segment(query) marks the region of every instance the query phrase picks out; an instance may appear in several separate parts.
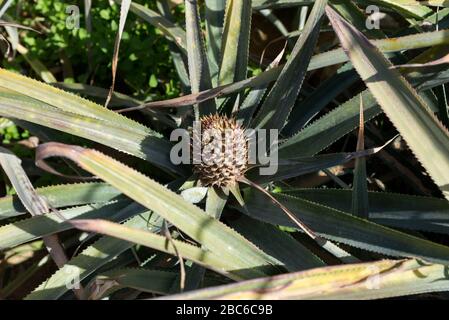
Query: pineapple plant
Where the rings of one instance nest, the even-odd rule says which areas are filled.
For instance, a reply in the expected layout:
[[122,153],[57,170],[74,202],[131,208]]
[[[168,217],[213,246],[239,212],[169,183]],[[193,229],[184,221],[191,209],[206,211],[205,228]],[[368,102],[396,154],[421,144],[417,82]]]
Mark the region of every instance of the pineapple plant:
[[[238,0],[133,1],[117,0],[109,5],[117,9],[116,36],[111,65],[110,88],[101,88],[88,83],[58,82],[48,66],[12,44],[33,72],[31,77],[7,69],[7,62],[0,71],[0,116],[31,134],[36,139],[18,139],[33,155],[38,172],[54,179],[48,186],[38,187],[29,173],[31,164],[8,143],[0,148],[0,162],[10,194],[0,198],[0,248],[5,267],[0,270],[0,297],[11,298],[22,288],[20,299],[73,299],[150,298],[307,299],[311,298],[374,299],[432,292],[437,296],[449,289],[448,275],[447,216],[449,209],[449,156],[448,111],[445,97],[449,10],[439,3],[331,0],[302,1]],[[154,36],[166,39],[170,61],[177,73],[180,94],[174,97],[148,97],[147,91],[136,90],[135,95],[120,93],[121,51],[126,49],[125,31],[132,16],[155,28]],[[173,162],[175,142],[169,136],[178,128],[188,135],[189,163]],[[373,2],[398,26],[369,28],[366,19],[375,19],[364,9]],[[12,43],[19,22],[9,16],[4,38]],[[279,34],[286,45],[271,53],[268,48],[281,41],[265,30]],[[268,133],[269,139],[251,139],[247,133],[251,130]],[[374,291],[363,281],[375,277],[379,285]],[[257,161],[251,162],[251,140],[256,146]],[[31,24],[25,32],[27,36],[40,26]],[[263,37],[265,50],[256,50]],[[159,86],[152,76],[150,86]],[[19,273],[21,264],[30,268]],[[262,170],[275,165],[275,171]]]

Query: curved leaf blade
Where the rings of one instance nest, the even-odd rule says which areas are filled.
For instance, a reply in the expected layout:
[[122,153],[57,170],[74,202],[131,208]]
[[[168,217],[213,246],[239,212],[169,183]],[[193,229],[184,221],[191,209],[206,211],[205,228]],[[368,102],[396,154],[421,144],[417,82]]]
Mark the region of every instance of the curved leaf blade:
[[395,297],[423,293],[449,290],[449,284],[448,267],[440,264],[430,264],[414,259],[400,261],[386,260],[366,263],[318,268],[312,270],[243,282],[200,290],[172,296],[171,299],[219,299],[240,300],[263,299],[275,300],[280,299],[375,299]]

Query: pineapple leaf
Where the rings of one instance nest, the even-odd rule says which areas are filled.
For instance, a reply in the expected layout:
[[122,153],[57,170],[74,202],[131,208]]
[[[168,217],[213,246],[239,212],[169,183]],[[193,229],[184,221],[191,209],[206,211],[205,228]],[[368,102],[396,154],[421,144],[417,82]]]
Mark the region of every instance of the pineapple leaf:
[[230,222],[231,226],[251,241],[257,245],[263,250],[272,256],[283,262],[288,271],[296,271],[308,269],[316,267],[324,266],[324,263],[308,249],[289,235],[281,230],[277,227],[251,218],[247,216],[242,216]]
[[[284,66],[280,65],[263,72],[256,76],[230,84],[217,87],[188,95],[171,99],[146,103],[139,106],[121,110],[122,112],[136,110],[153,107],[175,107],[188,106],[199,103],[218,97],[224,96],[249,88],[256,88],[276,80],[281,72]],[[384,52],[396,52],[446,44],[449,44],[449,30],[440,30],[442,31],[427,32],[395,38],[377,40],[373,41],[374,45]],[[342,49],[336,49],[321,53],[312,57],[306,71],[310,71],[341,63],[348,62],[348,58]]]
[[[82,281],[90,275],[120,254],[133,246],[133,243],[112,237],[106,237],[101,238],[97,241],[85,249],[75,257],[70,260],[64,267],[54,273],[50,278],[45,281],[26,297],[27,300],[43,300],[58,299],[69,290],[66,283],[74,283],[78,281]],[[135,217],[125,222],[124,225],[137,228],[144,228],[154,232],[159,232],[161,228],[163,220],[158,216],[135,204],[131,204],[126,210],[132,210]]]
[[222,50],[218,84],[223,85],[246,79],[247,75],[248,54],[252,12],[251,7],[251,0],[227,0],[224,21],[221,50]]
[[[408,195],[384,192],[368,192],[368,199],[370,207],[369,219],[374,222],[388,226],[408,229],[443,233],[449,235],[449,204],[446,200],[437,198]],[[351,212],[351,190],[322,189],[293,189],[283,191],[285,194],[290,195],[311,201],[327,207],[331,207],[344,212]]]
[[395,70],[391,70],[391,64],[369,41],[364,35],[344,20],[329,6],[326,11],[343,47],[346,51],[354,66],[384,111],[404,138],[414,153],[448,200],[449,198],[449,133],[432,113],[426,104],[416,93],[405,79]]
[[[82,137],[105,145],[147,160],[159,165],[169,171],[181,174],[187,172],[183,167],[173,165],[169,157],[171,146],[170,142],[150,132],[149,129],[144,130],[134,129],[130,126],[126,127],[118,121],[107,121],[66,111],[50,106],[43,102],[37,100],[21,99],[15,99],[16,95],[3,92],[0,96],[0,114],[10,117],[35,123]],[[105,109],[106,114],[115,112]],[[84,103],[81,101],[77,103]]]
[[[55,208],[74,206],[88,204],[108,202],[121,196],[121,192],[105,183],[99,183],[93,182],[91,183],[83,183],[51,186],[35,189],[39,196],[44,197],[51,206]],[[25,214],[26,210],[20,202],[17,196],[7,196],[0,199],[0,220],[9,218]]]
[[[55,212],[43,215],[37,216],[22,220],[0,227],[0,250],[13,247],[45,236],[71,229],[74,227],[68,222],[62,220]],[[107,204],[86,205],[58,211],[60,215],[66,219],[76,218],[75,217],[88,219],[89,218],[106,218],[120,221],[129,217],[127,212],[120,212],[129,204],[129,200],[123,200]]]
[[310,60],[312,56],[319,33],[322,17],[328,0],[317,0],[314,6],[302,33],[294,47],[292,53],[270,92],[262,105],[260,110],[256,117],[255,122],[256,126],[267,129],[282,129],[295,103],[305,77]]
[[[212,86],[207,58],[204,49],[204,43],[202,31],[200,25],[199,10],[197,0],[185,0],[186,29],[188,65],[191,88],[193,94],[197,93],[206,89],[210,89]],[[217,108],[214,100],[208,100],[201,104],[194,106],[195,120],[199,120],[199,117],[203,115],[214,114]]]
[[121,126],[126,127],[136,132],[146,133],[151,131],[143,125],[136,122],[88,100],[49,85],[4,69],[0,68],[0,87],[2,87],[16,92],[23,96],[35,99],[59,109],[76,114],[95,118],[101,120],[114,123]]
[[[113,159],[97,151],[84,148],[56,143],[47,143],[39,146],[36,157],[39,166],[46,157],[55,156],[62,156],[70,159],[78,164],[84,169],[103,179],[120,190],[128,196],[163,217],[212,252],[220,252],[221,258],[225,261],[229,261],[244,268],[249,268],[247,272],[262,272],[258,269],[262,267],[273,271],[277,269],[273,266],[279,263],[263,252],[243,237],[194,205],[183,200],[181,196],[176,194],[153,180]],[[250,271],[253,267],[255,271]]]
[[[272,195],[285,205],[294,214],[318,234],[326,238],[358,248],[391,256],[408,257],[417,257],[437,263],[448,264],[449,247],[400,232],[354,216],[348,213],[341,211],[289,195],[276,193]],[[278,207],[270,205],[270,200],[254,192],[245,193],[246,210],[240,210],[253,218],[273,224],[297,228],[296,224],[289,219]]]
[[449,291],[449,277],[447,271],[447,266],[439,264],[430,264],[416,259],[400,260],[384,260],[365,263],[318,268],[311,270],[295,273],[291,273],[274,277],[258,279],[253,281],[208,288],[200,290],[172,296],[171,299],[225,299],[234,300],[271,299],[275,300],[282,299],[375,299],[395,297],[422,293],[442,291]]
[[205,0],[205,14],[207,54],[212,83],[214,87],[217,86],[218,78],[219,66],[221,59],[222,34],[223,30],[225,9],[226,5],[226,0]]

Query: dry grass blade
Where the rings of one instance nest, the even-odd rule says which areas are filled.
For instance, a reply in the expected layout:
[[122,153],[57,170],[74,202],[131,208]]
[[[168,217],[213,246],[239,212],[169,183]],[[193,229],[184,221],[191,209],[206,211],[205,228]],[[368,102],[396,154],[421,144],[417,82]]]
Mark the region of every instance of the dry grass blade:
[[105,103],[105,107],[107,107],[112,97],[115,85],[117,68],[118,62],[118,57],[121,39],[123,34],[124,29],[127,17],[131,4],[132,0],[124,0],[121,2],[120,19],[118,29],[114,46],[114,51],[112,61],[112,82],[110,90]]
[[[84,8],[85,18],[86,30],[91,36],[92,32],[92,0],[84,0]],[[92,41],[89,41],[87,45],[87,49],[88,53],[87,52],[88,61],[89,73],[91,73],[93,68],[93,56],[92,45]]]
[[[366,161],[364,157],[358,157],[355,161],[355,165],[353,183],[352,211],[353,214],[361,217],[367,219],[369,214],[368,201],[368,192],[366,168]],[[359,128],[356,151],[361,153],[365,148],[364,137],[365,133],[364,126],[364,114],[363,99],[360,95],[360,109],[359,124]]]
[[22,29],[32,31],[41,34],[41,32],[33,28],[16,23],[10,22],[8,22],[0,21],[0,26],[7,26]]
[[[151,102],[143,104],[138,106],[121,109],[117,110],[118,113],[140,110],[148,108],[174,108],[183,106],[187,106],[197,104],[218,97],[223,96],[236,90],[235,87],[235,83],[221,86],[212,89],[206,90],[196,93],[194,93],[176,98],[165,100]],[[242,81],[247,82],[247,79]]]

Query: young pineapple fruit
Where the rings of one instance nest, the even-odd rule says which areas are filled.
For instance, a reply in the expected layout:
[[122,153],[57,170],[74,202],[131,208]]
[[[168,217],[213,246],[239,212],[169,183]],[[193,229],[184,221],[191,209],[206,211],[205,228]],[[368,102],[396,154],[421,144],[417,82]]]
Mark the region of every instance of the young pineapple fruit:
[[193,131],[193,171],[197,174],[199,179],[204,186],[229,187],[235,184],[244,174],[247,168],[248,148],[248,140],[245,133],[245,129],[238,123],[235,118],[230,118],[225,115],[214,114],[205,116],[200,119],[200,127],[196,126]]

